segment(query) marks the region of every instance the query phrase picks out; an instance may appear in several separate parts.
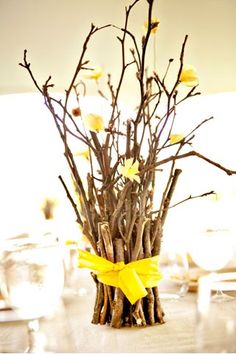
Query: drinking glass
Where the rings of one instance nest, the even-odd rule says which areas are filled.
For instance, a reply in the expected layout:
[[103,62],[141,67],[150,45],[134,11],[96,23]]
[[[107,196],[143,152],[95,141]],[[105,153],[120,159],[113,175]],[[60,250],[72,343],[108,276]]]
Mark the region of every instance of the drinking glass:
[[160,294],[160,298],[167,301],[173,301],[177,300],[186,295],[188,291],[189,285],[189,267],[188,263],[187,254],[183,251],[170,249],[163,247],[163,248],[159,257],[159,267],[163,277],[158,286]]
[[[204,232],[196,234],[194,238],[191,241],[191,245],[189,251],[191,256],[193,260],[198,266],[206,271],[213,273],[222,269],[229,263],[233,256],[233,239],[232,235],[230,231],[225,229],[209,229]],[[222,301],[223,302],[235,299],[230,296],[223,293],[219,288],[216,293],[212,298],[212,301],[218,302]]]
[[67,297],[68,296],[81,296],[79,297],[87,296],[96,289],[94,287],[94,282],[90,274],[91,271],[88,269],[78,268],[78,244],[70,244],[65,247],[64,254],[65,279],[64,290],[63,295]]
[[219,353],[228,352],[236,353],[236,315],[235,317],[236,309],[236,301],[232,302],[216,303],[211,300],[211,293],[217,291],[231,291],[236,296],[236,272],[230,272],[228,273],[209,273],[211,274],[199,278],[199,282],[197,299],[196,334],[195,332],[196,348],[196,352],[200,352],[204,353],[211,352]]
[[2,242],[0,246],[0,281],[1,291],[8,306],[12,308],[21,319],[27,320],[29,339],[28,337],[29,345],[27,352],[44,351],[44,342],[43,337],[39,330],[39,318],[53,314],[60,300],[64,284],[64,272],[62,256],[60,248],[57,242],[53,240],[49,240],[45,237],[39,238],[28,237],[17,239],[9,239]]

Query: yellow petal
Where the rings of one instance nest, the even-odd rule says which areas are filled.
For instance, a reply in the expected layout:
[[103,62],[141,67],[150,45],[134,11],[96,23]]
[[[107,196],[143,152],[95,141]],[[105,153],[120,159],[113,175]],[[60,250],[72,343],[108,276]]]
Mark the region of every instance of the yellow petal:
[[97,133],[103,130],[104,130],[104,123],[103,118],[99,115],[91,113],[86,116],[84,120],[85,127],[89,130],[94,132]]
[[73,154],[76,156],[79,156],[85,158],[87,160],[91,159],[90,158],[89,150],[88,149],[83,151],[79,151]]
[[130,159],[125,160],[125,164],[124,164],[127,169],[131,167],[133,163],[133,158],[128,158]]
[[138,173],[139,164],[140,163],[136,160],[133,164],[131,168],[132,168],[133,173]]
[[65,245],[68,246],[78,246],[78,241],[69,239],[68,238],[65,242]]
[[180,77],[180,82],[184,85],[189,87],[193,87],[198,85],[199,81],[198,79],[198,75],[196,70],[194,66],[190,65],[185,65],[184,67],[183,65],[182,71]]
[[140,183],[140,177],[137,175],[133,175],[133,179],[138,183]]
[[[157,32],[160,21],[158,18],[152,18],[151,21],[151,33],[154,34]],[[148,28],[148,24],[147,20],[144,24],[144,30],[146,33]]]
[[173,134],[171,135],[170,136],[170,143],[173,144],[180,142],[183,138],[184,140],[184,135],[182,134]]
[[87,72],[84,74],[84,78],[97,80],[101,77],[103,76],[103,70],[100,66],[96,66],[94,67],[85,71]]

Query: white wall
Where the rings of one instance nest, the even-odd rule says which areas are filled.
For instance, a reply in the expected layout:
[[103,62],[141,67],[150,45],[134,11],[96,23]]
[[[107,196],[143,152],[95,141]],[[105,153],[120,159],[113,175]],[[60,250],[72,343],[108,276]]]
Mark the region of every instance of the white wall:
[[[32,83],[24,71],[17,65],[22,59],[24,48],[29,50],[29,58],[41,84],[51,73],[57,92],[66,88],[76,65],[82,44],[88,32],[91,22],[99,26],[110,22],[122,27],[124,16],[124,7],[133,1],[130,0],[6,0],[0,0],[0,41],[1,45],[0,70],[0,93],[23,92],[35,90]],[[236,71],[235,67],[236,47],[235,43],[236,31],[236,0],[156,0],[154,7],[154,15],[159,17],[161,21],[159,33],[156,39],[158,59],[157,60],[158,68],[163,72],[169,58],[174,58],[178,61],[179,52],[185,34],[189,34],[189,39],[186,52],[186,61],[195,65],[199,72],[201,92],[206,94],[223,91],[232,91],[236,89]],[[92,63],[101,65],[117,79],[120,66],[119,43],[115,39],[118,32],[114,30],[107,30],[96,35],[89,48],[87,57]],[[138,40],[142,37],[142,25],[146,19],[146,0],[140,0],[130,19],[131,28],[134,32]],[[134,80],[127,84],[127,95],[132,88]],[[152,53],[150,53],[150,62],[152,62]]]

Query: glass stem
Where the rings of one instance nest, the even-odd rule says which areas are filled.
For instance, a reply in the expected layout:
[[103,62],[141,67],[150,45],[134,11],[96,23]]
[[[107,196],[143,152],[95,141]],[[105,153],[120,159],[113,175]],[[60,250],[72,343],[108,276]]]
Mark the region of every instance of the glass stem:
[[39,330],[39,320],[37,319],[33,319],[29,321],[28,321],[27,325],[28,331],[28,347],[26,351],[26,353],[41,353],[45,352],[44,349],[45,341],[41,334]]
[[215,295],[218,296],[223,296],[224,294],[222,290],[219,289],[217,290]]

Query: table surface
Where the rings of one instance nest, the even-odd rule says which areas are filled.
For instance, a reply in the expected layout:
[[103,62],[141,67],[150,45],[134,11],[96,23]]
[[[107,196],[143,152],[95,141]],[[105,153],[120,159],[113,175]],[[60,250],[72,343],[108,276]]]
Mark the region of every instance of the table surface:
[[[61,353],[153,353],[189,353],[197,351],[195,339],[196,333],[196,294],[189,293],[179,300],[173,301],[166,301],[162,300],[162,305],[166,315],[165,317],[166,323],[162,325],[140,328],[129,328],[113,329],[106,325],[104,326],[91,324],[92,313],[95,295],[93,286],[88,286],[86,291],[75,294],[70,292],[66,292],[63,297],[62,302],[53,316],[46,318],[40,319],[40,327],[46,338],[47,343],[46,349],[52,352]],[[27,329],[25,321],[14,321],[6,322],[2,321],[0,324],[0,352],[24,352],[27,347]],[[212,338],[208,338],[208,348],[207,352],[211,352],[211,345],[214,341],[214,335]],[[231,302],[232,310],[236,315],[236,300]]]

